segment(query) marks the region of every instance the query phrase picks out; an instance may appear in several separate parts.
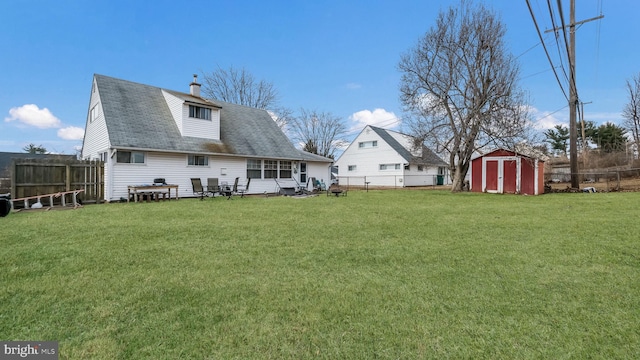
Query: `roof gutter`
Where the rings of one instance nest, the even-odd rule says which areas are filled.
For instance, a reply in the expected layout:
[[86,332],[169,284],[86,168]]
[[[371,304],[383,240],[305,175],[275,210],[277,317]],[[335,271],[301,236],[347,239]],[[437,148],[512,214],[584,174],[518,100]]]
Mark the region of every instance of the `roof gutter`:
[[169,150],[160,149],[144,148],[135,147],[117,146],[112,146],[110,149],[112,150],[111,157],[114,155],[113,151],[121,150],[130,151],[159,152],[158,153],[186,154],[210,155],[231,157],[238,158],[266,159],[284,160],[297,161],[310,161],[325,162],[329,163],[333,161],[309,160],[301,158],[287,157],[260,156],[254,155],[230,154],[226,153],[204,152],[189,151]]

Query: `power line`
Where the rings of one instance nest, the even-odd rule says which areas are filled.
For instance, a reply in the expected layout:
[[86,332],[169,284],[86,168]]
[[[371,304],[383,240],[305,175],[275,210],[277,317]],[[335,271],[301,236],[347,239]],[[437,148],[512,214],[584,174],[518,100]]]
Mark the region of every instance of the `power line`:
[[[600,49],[601,23],[603,22],[598,22],[597,29],[596,40],[595,71],[595,77],[596,89],[599,89],[599,59]],[[602,14],[602,1],[600,0],[598,2],[598,6],[599,14],[603,15]]]
[[537,122],[546,118],[562,110],[563,110],[569,106],[568,104],[564,106],[563,107],[556,110],[540,118],[535,120],[535,122]]
[[[571,179],[571,186],[574,188],[579,188],[577,152],[576,115],[579,99],[577,93],[577,89],[575,71],[575,64],[576,48],[575,44],[576,38],[576,27],[587,22],[602,18],[604,15],[576,22],[575,17],[575,0],[570,0],[570,22],[569,24],[570,42],[567,38],[567,26],[565,22],[561,0],[557,0],[557,5],[561,22],[561,28],[568,56],[568,62],[570,69],[570,81],[569,79],[570,93],[569,107],[570,113],[570,157]],[[549,31],[556,31],[559,30],[555,28]]]
[[517,59],[524,55],[535,48],[541,44],[541,42],[538,42],[526,50],[516,57],[516,59]]
[[550,56],[547,48],[543,40],[542,34],[539,27],[534,13],[531,7],[530,1],[526,0],[531,16],[538,34],[543,46],[545,53],[554,73],[556,79],[564,96],[568,100],[569,99],[565,91],[556,71],[552,60]]
[[[562,51],[560,47],[560,43],[558,38],[558,34],[556,30],[554,30],[554,39],[560,60],[561,68],[567,82],[569,81],[569,78],[566,72],[566,71],[563,60],[563,55]],[[551,0],[547,0],[548,9],[550,16],[552,25],[552,29],[556,29],[558,28],[556,24],[555,17],[551,3]]]
[[[550,68],[543,70],[523,77],[521,77],[517,80],[522,80],[531,77],[553,70],[554,69]],[[560,67],[558,66],[554,67],[556,68]]]
[[[572,56],[568,56],[569,69],[570,73],[570,78],[569,80],[572,84],[575,97],[575,100],[578,101],[579,97],[578,97],[576,80],[575,71],[575,66]],[[569,43],[566,34],[566,29],[562,7],[561,0],[557,0],[557,4],[562,27],[562,33],[564,38],[566,50],[567,50],[567,54],[571,54],[571,51],[569,47]],[[571,29],[569,30],[575,33],[575,29]],[[575,26],[575,23],[570,25]]]

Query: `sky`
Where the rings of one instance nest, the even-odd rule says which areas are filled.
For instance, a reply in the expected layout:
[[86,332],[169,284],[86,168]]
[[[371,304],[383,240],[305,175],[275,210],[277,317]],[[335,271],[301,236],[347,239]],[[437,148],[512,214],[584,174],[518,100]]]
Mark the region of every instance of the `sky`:
[[[343,119],[348,131],[347,140],[351,140],[368,124],[404,132],[402,107],[399,98],[400,74],[397,67],[400,57],[414,46],[434,24],[439,12],[459,4],[459,0],[377,0],[254,1],[76,0],[0,0],[0,151],[20,152],[31,143],[54,153],[74,154],[81,147],[88,109],[93,74],[100,74],[177,91],[188,92],[194,74],[202,75],[218,68],[243,68],[258,78],[271,82],[278,91],[280,105],[295,110],[304,109],[330,113]],[[622,123],[621,111],[629,100],[625,82],[640,72],[640,47],[636,46],[640,28],[640,2],[628,0],[580,0],[576,6],[576,21],[604,15],[603,19],[580,24],[576,33],[576,73],[578,94],[584,105],[585,121]],[[495,0],[484,3],[495,11],[505,25],[507,50],[517,58],[521,75],[519,85],[527,92],[535,128],[541,131],[559,124],[568,125],[568,103],[552,70],[555,66],[564,88],[568,88],[560,65],[567,69],[566,56],[559,51],[553,33],[543,33],[553,27],[546,0],[529,0],[553,64],[547,59],[526,0]],[[563,11],[568,23],[569,1],[563,0]]]

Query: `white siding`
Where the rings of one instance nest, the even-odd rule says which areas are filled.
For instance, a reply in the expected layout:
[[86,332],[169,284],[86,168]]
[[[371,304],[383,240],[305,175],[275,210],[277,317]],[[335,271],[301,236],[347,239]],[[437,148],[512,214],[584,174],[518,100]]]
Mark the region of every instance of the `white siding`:
[[[106,124],[102,104],[100,100],[99,90],[94,80],[92,85],[92,89],[86,122],[82,154],[82,159],[95,159],[99,158],[99,154],[106,151],[110,146]],[[95,108],[96,119],[91,119],[91,112]]]
[[[111,170],[105,178],[107,191],[105,193],[106,200],[116,200],[127,197],[127,185],[152,184],[154,178],[164,178],[168,184],[178,184],[180,197],[189,197],[193,196],[192,186],[190,180],[192,178],[200,178],[203,184],[207,183],[207,178],[218,178],[220,184],[226,182],[232,186],[236,177],[239,177],[239,185],[245,185],[247,181],[246,174],[246,158],[209,156],[209,166],[187,166],[187,154],[173,154],[153,152],[147,152],[145,156],[145,164],[129,164],[115,163],[115,156],[111,159],[113,163]],[[274,179],[252,179],[247,194],[275,193],[278,189],[277,184]],[[329,178],[329,163],[319,163],[307,162],[309,176],[314,176],[319,179],[324,179],[326,183]]]
[[424,166],[422,171],[417,171],[418,165],[412,164],[409,171],[405,171],[405,175],[404,186],[430,186],[437,185],[437,181],[438,167],[430,167]]
[[[377,133],[369,128],[365,128],[339,158],[336,163],[339,173],[339,177],[366,177],[366,181],[370,182],[370,186],[403,186],[402,177],[406,161],[388,144],[379,137]],[[395,164],[400,163],[400,170],[380,170],[380,164]],[[359,148],[358,142],[377,141],[377,147]],[[348,171],[349,165],[356,165],[355,171]]]
[[[205,185],[208,177],[217,177],[220,183],[226,181],[232,185],[237,175],[241,179],[240,183],[243,184],[242,180],[246,173],[245,169],[246,165],[243,159],[223,158],[209,156],[209,166],[187,166],[187,154],[173,154],[153,152],[146,152],[145,157],[145,164],[129,164],[115,163],[113,167],[112,188],[111,201],[122,197],[127,198],[127,185],[151,184],[154,178],[165,178],[167,183],[179,185],[179,193],[181,197],[193,196],[190,178],[200,178]],[[221,168],[226,168],[226,175],[221,175]]]
[[[330,168],[330,163],[311,162],[307,162],[307,178],[315,177],[315,178],[324,182],[329,187],[331,179]],[[309,184],[309,189],[311,189],[313,185]]]
[[189,118],[189,106],[181,99],[163,90],[162,92],[177,126],[180,131],[182,136],[187,136],[211,139],[216,140],[220,140],[220,110],[216,108],[211,108],[211,120]]
[[[437,184],[438,166],[429,167],[424,166],[423,171],[418,171],[416,164],[411,164],[407,171],[404,166],[407,160],[401,156],[374,131],[367,126],[355,139],[335,163],[338,167],[340,185],[364,186],[366,181],[371,186],[403,187],[408,186],[429,186]],[[413,150],[413,137],[392,131],[387,131],[390,135],[409,151]],[[400,164],[400,169],[380,170],[380,164]],[[359,148],[359,142],[377,141],[377,147]],[[356,169],[349,172],[349,165],[354,165]],[[415,151],[414,155],[421,156],[421,150]],[[450,181],[446,175],[444,181]]]
[[220,110],[215,108],[211,108],[211,120],[198,119],[189,117],[189,107],[186,103],[182,108],[183,112],[182,133],[183,136],[187,136],[211,139],[216,140],[220,140]]

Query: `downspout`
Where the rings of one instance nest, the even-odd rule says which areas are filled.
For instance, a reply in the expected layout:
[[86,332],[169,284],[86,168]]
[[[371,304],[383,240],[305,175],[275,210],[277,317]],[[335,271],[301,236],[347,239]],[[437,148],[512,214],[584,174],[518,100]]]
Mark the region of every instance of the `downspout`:
[[113,169],[114,157],[117,151],[113,148],[109,150],[108,157],[107,157],[105,165],[107,167],[108,175],[106,180],[105,189],[106,189],[105,196],[107,202],[111,201],[113,193]]

